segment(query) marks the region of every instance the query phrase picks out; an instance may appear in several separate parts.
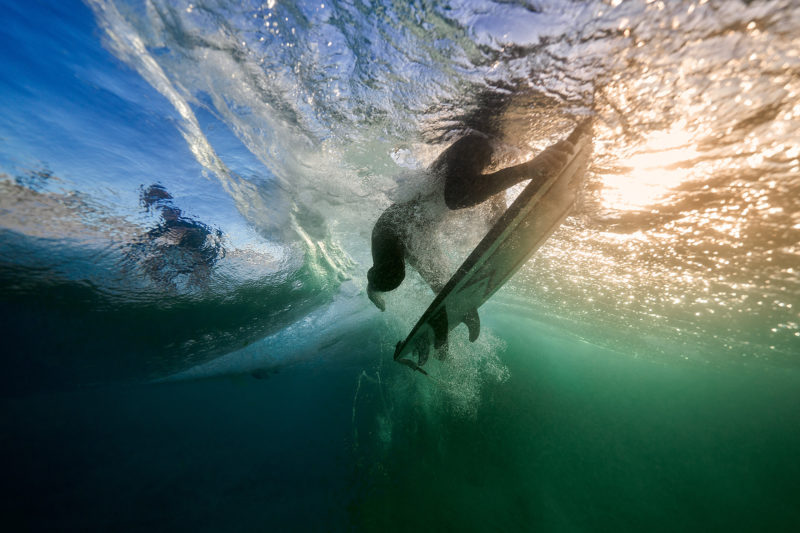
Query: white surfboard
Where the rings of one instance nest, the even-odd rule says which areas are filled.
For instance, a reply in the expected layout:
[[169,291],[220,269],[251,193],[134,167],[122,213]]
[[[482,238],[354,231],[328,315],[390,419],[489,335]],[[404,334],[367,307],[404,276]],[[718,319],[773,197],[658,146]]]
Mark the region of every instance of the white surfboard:
[[398,343],[393,357],[396,361],[426,374],[422,367],[427,360],[432,348],[439,350],[440,357],[446,356],[448,333],[459,324],[466,323],[470,331],[470,340],[476,340],[480,331],[477,309],[508,281],[561,224],[573,207],[586,169],[591,148],[591,125],[582,131],[575,144],[575,151],[562,170],[543,184],[532,182],[525,188],[458,269],[420,318],[405,340]]

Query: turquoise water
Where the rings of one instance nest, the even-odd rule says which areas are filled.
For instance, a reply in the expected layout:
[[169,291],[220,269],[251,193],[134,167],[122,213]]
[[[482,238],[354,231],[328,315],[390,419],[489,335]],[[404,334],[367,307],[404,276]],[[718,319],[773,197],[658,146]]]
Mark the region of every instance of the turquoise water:
[[580,531],[613,530],[699,531],[720,529],[742,531],[791,529],[800,517],[794,502],[798,492],[797,467],[793,459],[800,435],[796,425],[799,374],[795,371],[712,368],[632,359],[624,354],[605,351],[519,317],[498,313],[493,321],[502,323],[508,345],[502,356],[510,371],[507,381],[489,384],[482,393],[483,404],[468,416],[445,405],[394,404],[392,440],[369,471],[378,480],[359,509],[359,517],[369,530]]
[[[373,2],[193,2],[174,0],[0,1],[6,22],[0,32],[0,320],[4,345],[0,383],[0,454],[4,462],[2,519],[13,531],[530,531],[681,530],[786,531],[800,528],[800,324],[800,40],[800,10],[793,1]],[[384,208],[427,187],[420,171],[467,128],[484,128],[524,160],[564,134],[587,113],[595,116],[593,156],[580,200],[564,225],[481,311],[482,337],[472,345],[464,328],[454,329],[449,360],[428,362],[428,378],[392,362],[392,352],[433,298],[413,271],[380,313],[365,296],[370,230]],[[424,244],[443,251],[453,271],[484,233],[486,213],[479,209],[449,215]]]

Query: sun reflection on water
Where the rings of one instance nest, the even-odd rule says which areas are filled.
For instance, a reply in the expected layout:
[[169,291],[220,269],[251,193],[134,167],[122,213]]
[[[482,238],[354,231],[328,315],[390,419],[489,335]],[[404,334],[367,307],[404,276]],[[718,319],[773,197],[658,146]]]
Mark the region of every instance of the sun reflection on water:
[[691,177],[693,169],[691,162],[699,156],[693,134],[687,131],[685,122],[678,122],[669,129],[651,133],[639,147],[626,159],[619,162],[619,172],[606,174],[603,178],[602,202],[606,208],[622,211],[645,209]]

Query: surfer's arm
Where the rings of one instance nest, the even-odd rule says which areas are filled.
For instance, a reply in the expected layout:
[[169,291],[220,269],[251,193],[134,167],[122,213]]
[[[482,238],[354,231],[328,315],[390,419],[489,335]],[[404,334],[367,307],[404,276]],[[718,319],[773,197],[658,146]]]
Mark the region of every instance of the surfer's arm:
[[[458,209],[474,206],[503,191],[525,180],[538,181],[541,185],[561,170],[575,151],[577,142],[591,127],[591,117],[580,123],[567,138],[547,148],[530,161],[488,174],[480,174],[481,168],[474,167],[466,171],[464,167],[451,166],[445,182],[445,202],[450,209]],[[478,146],[477,140],[473,140],[466,148]],[[463,150],[457,150],[459,156]],[[488,147],[488,141],[483,141]]]
[[574,150],[574,145],[567,139],[550,146],[530,161],[488,174],[479,174],[467,177],[461,180],[447,180],[445,186],[445,201],[450,209],[457,209],[475,206],[485,201],[489,198],[525,180],[533,180],[543,183],[562,168],[570,155]]

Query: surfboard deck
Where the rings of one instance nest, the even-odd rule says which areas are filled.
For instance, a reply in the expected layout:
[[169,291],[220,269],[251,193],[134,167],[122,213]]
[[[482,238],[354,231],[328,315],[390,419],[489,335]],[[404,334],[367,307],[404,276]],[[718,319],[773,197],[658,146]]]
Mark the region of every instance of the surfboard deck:
[[575,149],[561,171],[542,184],[533,181],[524,189],[457,270],[420,318],[404,341],[398,342],[393,360],[426,374],[422,368],[433,348],[445,357],[449,332],[461,323],[468,324],[471,341],[477,340],[479,332],[478,308],[509,280],[562,223],[573,207],[585,172],[591,148],[591,125],[584,128],[580,125],[575,131],[580,135],[573,142]]

